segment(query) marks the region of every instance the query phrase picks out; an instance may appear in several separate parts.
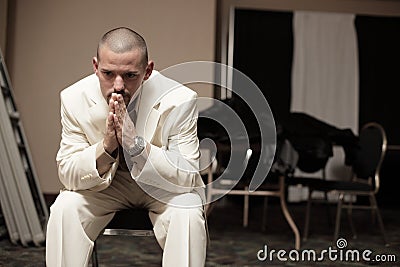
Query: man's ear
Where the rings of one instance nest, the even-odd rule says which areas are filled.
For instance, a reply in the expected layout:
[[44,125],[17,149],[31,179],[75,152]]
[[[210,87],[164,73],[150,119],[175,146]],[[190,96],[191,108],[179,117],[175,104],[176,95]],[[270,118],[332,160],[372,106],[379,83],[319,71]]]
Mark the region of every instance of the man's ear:
[[98,72],[98,61],[97,57],[93,57],[92,62],[94,72],[97,76]]
[[145,75],[143,80],[147,80],[150,76],[154,68],[154,62],[150,60],[147,65],[146,68],[146,70]]

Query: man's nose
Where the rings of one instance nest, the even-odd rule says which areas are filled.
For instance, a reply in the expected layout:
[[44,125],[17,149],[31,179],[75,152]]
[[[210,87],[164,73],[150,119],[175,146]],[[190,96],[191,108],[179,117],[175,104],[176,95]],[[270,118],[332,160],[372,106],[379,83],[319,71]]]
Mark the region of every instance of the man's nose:
[[114,90],[118,92],[118,91],[122,91],[124,88],[124,82],[121,76],[119,75],[118,75],[115,80],[114,83]]

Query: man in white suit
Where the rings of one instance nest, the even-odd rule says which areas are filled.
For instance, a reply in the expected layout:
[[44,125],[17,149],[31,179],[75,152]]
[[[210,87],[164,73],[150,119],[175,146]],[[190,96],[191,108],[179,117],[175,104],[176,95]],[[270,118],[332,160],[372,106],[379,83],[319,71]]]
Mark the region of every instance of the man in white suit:
[[134,207],[143,207],[148,209],[158,243],[163,249],[163,266],[205,266],[207,236],[203,208],[204,184],[198,172],[199,152],[199,144],[197,136],[197,120],[196,95],[193,91],[153,70],[154,63],[148,60],[147,49],[144,39],[138,34],[130,29],[121,27],[107,32],[98,43],[97,56],[92,59],[95,73],[79,81],[62,91],[61,96],[61,110],[62,136],[57,156],[58,176],[65,187],[61,192],[52,206],[47,229],[46,252],[46,262],[48,267],[63,266],[79,267],[87,266],[93,249],[93,242],[118,210]]

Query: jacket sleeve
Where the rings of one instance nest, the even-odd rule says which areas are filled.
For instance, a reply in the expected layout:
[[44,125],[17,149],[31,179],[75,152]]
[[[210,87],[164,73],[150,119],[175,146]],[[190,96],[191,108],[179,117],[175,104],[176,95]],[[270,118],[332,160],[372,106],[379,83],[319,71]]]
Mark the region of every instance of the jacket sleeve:
[[106,188],[111,182],[113,176],[117,168],[118,160],[112,162],[112,158],[110,158],[111,168],[101,176],[100,176],[96,167],[96,159],[100,157],[104,162],[105,152],[101,141],[94,144],[90,144],[73,113],[67,106],[61,93],[61,115],[62,133],[60,147],[56,157],[59,178],[60,180],[67,190],[81,190],[90,189],[98,191]]
[[175,193],[180,193],[191,192],[195,186],[199,178],[199,159],[200,155],[199,150],[199,143],[197,135],[197,122],[198,112],[196,104],[196,94],[193,94],[191,98],[177,106],[172,107],[161,116],[162,126],[161,135],[162,147],[151,145],[151,149],[146,162],[140,173],[136,176],[132,174],[132,177],[138,182],[154,186]]

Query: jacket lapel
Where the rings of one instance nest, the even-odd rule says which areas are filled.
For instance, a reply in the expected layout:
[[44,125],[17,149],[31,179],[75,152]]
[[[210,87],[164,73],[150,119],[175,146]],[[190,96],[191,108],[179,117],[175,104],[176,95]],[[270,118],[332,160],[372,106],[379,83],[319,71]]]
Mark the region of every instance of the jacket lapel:
[[94,128],[93,134],[98,141],[103,138],[105,134],[106,120],[108,113],[108,105],[101,92],[97,77],[93,74],[94,83],[96,83],[96,86],[90,87],[91,90],[86,92],[87,102],[89,106],[88,112],[89,120]]
[[98,102],[100,103],[95,104],[89,108],[89,112],[90,120],[100,136],[100,140],[104,135],[105,133],[106,121],[108,113],[108,105],[107,107],[105,100],[104,103]]
[[153,72],[149,79],[143,83],[141,101],[139,108],[138,116],[137,121],[137,127],[138,134],[143,136],[147,141],[151,142],[154,136],[158,126],[160,118],[163,112],[160,107],[162,98],[170,91],[176,89],[179,84],[172,80],[162,75],[157,71],[153,71]]

